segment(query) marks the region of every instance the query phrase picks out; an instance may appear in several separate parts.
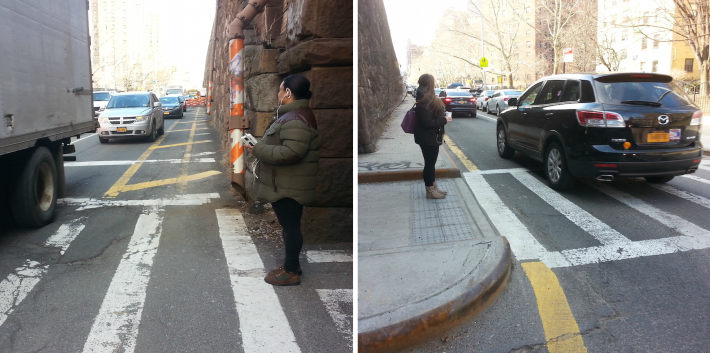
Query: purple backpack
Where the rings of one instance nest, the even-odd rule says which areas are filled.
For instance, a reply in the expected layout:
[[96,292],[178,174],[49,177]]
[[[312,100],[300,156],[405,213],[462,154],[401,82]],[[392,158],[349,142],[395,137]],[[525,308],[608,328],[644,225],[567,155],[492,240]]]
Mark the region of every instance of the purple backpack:
[[402,128],[405,133],[413,134],[415,132],[417,124],[417,120],[415,111],[416,103],[405,115],[401,125]]

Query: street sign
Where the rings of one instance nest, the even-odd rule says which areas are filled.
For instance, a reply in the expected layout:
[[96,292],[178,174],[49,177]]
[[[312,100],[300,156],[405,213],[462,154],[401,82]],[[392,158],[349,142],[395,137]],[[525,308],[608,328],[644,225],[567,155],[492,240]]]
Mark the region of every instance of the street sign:
[[488,62],[487,58],[483,57],[482,57],[480,61],[480,66],[481,68],[488,67]]
[[563,51],[563,62],[573,62],[573,48],[564,48]]

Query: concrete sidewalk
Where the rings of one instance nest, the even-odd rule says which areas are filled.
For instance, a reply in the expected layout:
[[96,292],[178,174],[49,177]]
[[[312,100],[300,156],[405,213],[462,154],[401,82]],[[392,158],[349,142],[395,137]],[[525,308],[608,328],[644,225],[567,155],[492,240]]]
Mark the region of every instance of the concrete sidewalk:
[[440,200],[426,199],[422,176],[423,160],[419,146],[414,143],[413,135],[404,133],[399,125],[403,117],[414,101],[408,97],[393,113],[387,129],[379,141],[377,152],[358,155],[359,175],[358,195],[359,205],[359,255],[358,344],[360,352],[391,351],[411,345],[436,335],[469,317],[495,298],[504,287],[510,274],[511,252],[507,240],[498,234],[486,217],[452,161],[442,147],[437,164],[437,182],[440,188],[449,192],[447,198]]

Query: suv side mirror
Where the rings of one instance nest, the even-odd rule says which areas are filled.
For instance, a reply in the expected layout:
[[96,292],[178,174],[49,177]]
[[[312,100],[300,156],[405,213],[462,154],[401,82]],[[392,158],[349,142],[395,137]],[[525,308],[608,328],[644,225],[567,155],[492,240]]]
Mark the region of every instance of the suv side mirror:
[[518,104],[518,98],[512,97],[513,98],[509,98],[508,102],[508,106],[517,106]]
[[153,106],[156,107],[160,107],[161,105],[161,103],[159,102],[154,102]]

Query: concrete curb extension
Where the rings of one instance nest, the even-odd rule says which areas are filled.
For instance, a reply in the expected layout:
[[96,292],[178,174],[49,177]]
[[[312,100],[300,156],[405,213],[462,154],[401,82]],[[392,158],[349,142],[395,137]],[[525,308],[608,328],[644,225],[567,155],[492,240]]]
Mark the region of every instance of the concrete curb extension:
[[[422,169],[415,169],[413,170],[401,170],[358,173],[358,183],[367,183],[390,182],[415,180],[422,179]],[[435,170],[435,178],[462,178],[461,170],[454,168],[441,168]]]
[[402,349],[424,341],[453,327],[475,314],[495,299],[505,287],[509,278],[511,270],[511,261],[512,253],[507,239],[501,235],[503,246],[503,254],[480,282],[476,283],[468,290],[457,297],[425,313],[397,323],[370,331],[358,333],[358,352],[390,352]]

